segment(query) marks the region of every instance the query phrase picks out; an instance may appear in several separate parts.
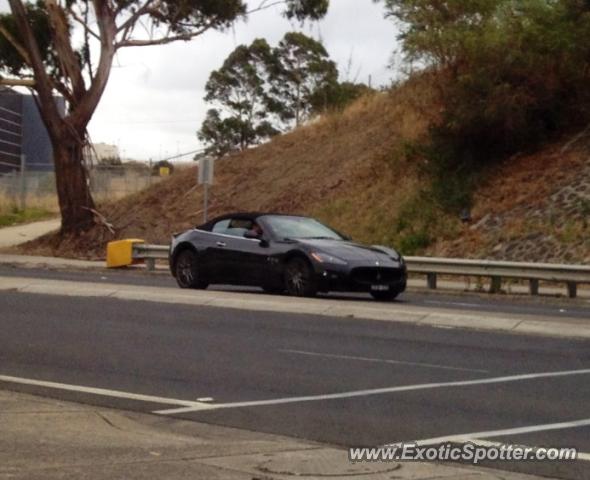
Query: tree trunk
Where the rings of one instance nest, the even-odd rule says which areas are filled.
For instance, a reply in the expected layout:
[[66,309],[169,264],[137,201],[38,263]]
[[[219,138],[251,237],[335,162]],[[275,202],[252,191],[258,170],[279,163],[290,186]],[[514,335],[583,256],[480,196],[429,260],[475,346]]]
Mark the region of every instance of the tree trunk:
[[94,213],[95,205],[90,192],[87,173],[83,161],[83,146],[78,138],[63,130],[58,136],[53,139],[53,152],[58,198],[62,221],[61,234],[85,231],[94,225]]

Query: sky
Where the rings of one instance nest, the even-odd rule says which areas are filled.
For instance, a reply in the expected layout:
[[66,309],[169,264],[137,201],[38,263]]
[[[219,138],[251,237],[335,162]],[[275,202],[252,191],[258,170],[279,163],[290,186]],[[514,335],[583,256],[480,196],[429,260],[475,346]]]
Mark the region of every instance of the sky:
[[[372,0],[331,0],[328,15],[320,22],[301,26],[298,22],[290,22],[281,16],[281,7],[275,7],[251,15],[246,22],[241,21],[225,32],[210,31],[190,41],[154,47],[133,47],[120,50],[115,60],[107,88],[89,126],[91,141],[118,145],[121,157],[142,160],[156,160],[202,148],[196,134],[209,106],[203,101],[205,85],[211,72],[220,67],[225,59],[238,45],[251,43],[255,38],[266,38],[270,45],[276,45],[286,32],[296,30],[322,40],[332,58],[339,66],[341,79],[368,83],[370,76],[373,86],[387,85],[395,75],[389,67],[392,54],[396,47],[396,32],[393,22],[384,18],[383,2],[375,4]],[[250,7],[256,6],[261,0],[249,0]],[[5,10],[6,0],[0,0],[0,9]]]

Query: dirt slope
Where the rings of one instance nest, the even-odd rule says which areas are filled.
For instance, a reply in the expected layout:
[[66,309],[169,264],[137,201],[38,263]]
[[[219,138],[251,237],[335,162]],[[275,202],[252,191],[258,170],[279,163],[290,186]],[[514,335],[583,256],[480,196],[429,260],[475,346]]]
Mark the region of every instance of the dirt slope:
[[[400,235],[404,225],[417,221],[428,222],[433,217],[421,214],[430,206],[414,202],[424,185],[416,167],[403,154],[406,143],[420,137],[435,119],[439,108],[427,78],[413,80],[392,92],[378,94],[361,99],[342,114],[329,116],[258,148],[217,161],[215,183],[211,191],[211,214],[216,215],[236,210],[258,210],[300,213],[317,216],[360,241],[383,244],[406,245]],[[431,245],[418,253],[459,257],[502,258],[514,260],[590,262],[590,237],[587,224],[590,217],[590,129],[544,148],[534,154],[512,157],[490,171],[476,195],[472,223],[463,226],[458,219],[436,210],[437,226],[429,230]],[[197,171],[195,167],[178,171],[171,177],[145,191],[122,200],[100,206],[100,211],[115,228],[114,235],[101,225],[79,237],[63,239],[51,235],[24,247],[28,253],[97,258],[104,257],[106,242],[115,238],[139,237],[149,242],[167,243],[171,235],[202,222],[202,188],[195,188]]]
[[441,241],[430,249],[431,253],[446,256],[457,257],[464,256],[538,262],[590,263],[590,127],[579,133],[567,136],[561,141],[547,146],[532,154],[509,158],[489,173],[487,181],[481,186],[476,194],[473,212],[474,222],[464,227],[454,241]]

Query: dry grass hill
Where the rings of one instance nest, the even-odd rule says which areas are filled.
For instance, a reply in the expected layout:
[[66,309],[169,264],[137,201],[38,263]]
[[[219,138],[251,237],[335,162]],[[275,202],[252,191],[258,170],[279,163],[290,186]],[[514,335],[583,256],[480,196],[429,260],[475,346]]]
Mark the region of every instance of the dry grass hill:
[[[406,254],[422,253],[445,256],[502,258],[516,260],[590,262],[590,130],[567,136],[535,152],[513,156],[488,171],[476,193],[471,223],[466,224],[424,200],[425,180],[418,165],[404,154],[406,144],[423,136],[440,111],[439,103],[426,77],[410,81],[393,91],[362,98],[341,114],[330,115],[260,147],[217,161],[215,185],[211,189],[211,215],[237,210],[258,210],[301,213],[316,216],[362,242],[398,245]],[[166,243],[171,234],[202,222],[201,189],[195,187],[196,167],[180,170],[168,179],[136,195],[100,206],[100,211],[116,230],[114,235],[101,225],[79,237],[62,239],[53,235],[23,247],[28,252],[92,258],[103,257],[106,242],[115,238],[139,237],[151,242]]]

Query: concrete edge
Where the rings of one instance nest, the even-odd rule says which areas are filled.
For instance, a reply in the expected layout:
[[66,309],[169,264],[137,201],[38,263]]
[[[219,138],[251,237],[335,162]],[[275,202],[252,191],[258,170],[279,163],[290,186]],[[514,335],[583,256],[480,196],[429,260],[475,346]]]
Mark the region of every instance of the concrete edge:
[[538,316],[522,314],[497,314],[493,316],[480,313],[407,306],[396,304],[379,304],[358,302],[344,303],[337,300],[281,297],[259,294],[229,292],[182,290],[172,290],[168,288],[41,279],[14,277],[0,277],[0,291],[13,291],[27,293],[79,297],[110,297],[122,300],[129,300],[235,309],[243,310],[316,315],[339,318],[352,318],[432,326],[442,328],[457,328],[494,331],[509,333],[575,338],[590,338],[590,322],[584,323],[578,319],[561,318],[557,320],[541,320]]

